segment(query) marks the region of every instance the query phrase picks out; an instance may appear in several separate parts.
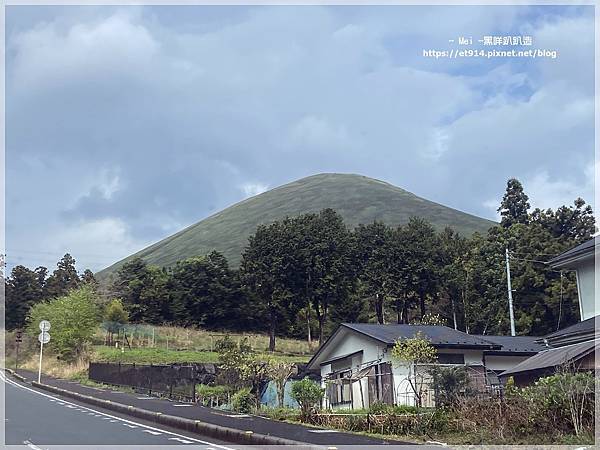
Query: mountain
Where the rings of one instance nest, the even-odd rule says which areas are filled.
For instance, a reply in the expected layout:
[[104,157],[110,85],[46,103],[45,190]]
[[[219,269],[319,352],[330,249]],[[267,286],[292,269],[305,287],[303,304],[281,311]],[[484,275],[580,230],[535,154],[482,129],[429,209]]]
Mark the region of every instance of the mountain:
[[193,256],[206,254],[214,249],[224,254],[234,268],[238,266],[249,235],[253,234],[259,224],[268,223],[287,216],[294,216],[309,212],[316,212],[329,207],[339,212],[349,227],[353,228],[359,224],[367,224],[377,220],[393,226],[406,223],[412,215],[427,219],[437,230],[449,226],[465,236],[477,232],[484,233],[496,223],[424,199],[391,184],[360,175],[327,173],[307,177],[273,189],[235,204],[106,268],[97,274],[100,280],[113,273],[125,262],[135,257],[141,257],[149,263],[162,266],[174,265],[177,261]]

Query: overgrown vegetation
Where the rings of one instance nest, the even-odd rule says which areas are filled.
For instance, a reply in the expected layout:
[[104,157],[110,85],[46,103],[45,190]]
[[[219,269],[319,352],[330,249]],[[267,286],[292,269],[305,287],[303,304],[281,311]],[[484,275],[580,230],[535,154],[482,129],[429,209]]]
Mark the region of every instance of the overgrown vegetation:
[[97,297],[93,289],[88,286],[83,286],[51,301],[39,303],[33,306],[28,315],[29,326],[27,330],[30,336],[37,336],[39,332],[38,324],[42,320],[49,320],[52,326],[51,340],[48,346],[54,353],[67,361],[71,362],[76,360],[84,355],[101,320],[101,311],[97,304]]

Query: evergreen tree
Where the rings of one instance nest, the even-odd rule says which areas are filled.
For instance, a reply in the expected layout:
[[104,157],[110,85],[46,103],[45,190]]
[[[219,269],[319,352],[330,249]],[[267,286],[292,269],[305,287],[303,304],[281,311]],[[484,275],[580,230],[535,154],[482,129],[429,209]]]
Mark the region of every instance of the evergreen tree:
[[117,297],[121,298],[124,306],[128,313],[130,321],[134,323],[138,323],[143,321],[145,317],[145,309],[142,303],[143,292],[145,288],[149,283],[150,275],[150,270],[147,264],[143,259],[138,257],[124,264],[117,272],[115,281],[112,286],[112,294]]
[[340,215],[331,209],[325,209],[317,214],[306,214],[293,221],[297,245],[291,245],[291,251],[298,249],[297,256],[292,259],[299,265],[297,275],[300,279],[295,278],[292,284],[299,287],[299,291],[292,288],[292,292],[300,292],[302,297],[307,299],[316,315],[319,327],[319,344],[324,341],[325,326],[329,318],[330,309],[346,302],[353,287],[356,273],[353,261],[352,238]]
[[75,265],[75,259],[68,253],[66,253],[57,264],[57,269],[54,270],[52,275],[47,279],[45,287],[46,295],[49,298],[53,298],[65,295],[71,290],[76,289],[80,284],[80,280]]
[[13,268],[5,286],[6,304],[6,311],[5,322],[7,330],[11,330],[24,327],[27,315],[32,306],[42,301],[44,293],[43,286],[40,282],[39,274],[19,264]]
[[423,318],[426,313],[426,299],[434,300],[438,291],[439,279],[439,256],[437,253],[437,236],[435,231],[429,222],[421,218],[411,217],[409,222],[403,229],[403,238],[406,243],[406,257],[407,291],[412,293],[414,298],[418,299],[420,317]]
[[359,273],[361,292],[371,302],[378,323],[383,324],[385,320],[385,302],[390,280],[389,268],[392,263],[390,247],[392,241],[391,230],[383,222],[375,222],[368,225],[360,225],[355,229],[354,234],[356,241],[356,262]]
[[528,196],[524,193],[522,184],[515,178],[508,179],[506,191],[500,206],[497,211],[501,213],[501,225],[504,227],[508,227],[515,223],[527,223],[529,218],[528,213],[530,206],[528,200]]
[[268,225],[260,225],[254,235],[250,236],[248,245],[243,252],[240,268],[240,278],[243,286],[256,301],[257,314],[262,314],[267,324],[270,338],[269,345],[269,350],[274,352],[276,332],[281,325],[287,323],[291,315],[302,307],[298,302],[300,264],[296,257],[298,253],[298,235],[294,229],[294,224],[291,219],[287,218]]
[[98,283],[93,273],[90,269],[85,269],[81,277],[81,281],[82,283],[90,286],[94,289],[98,287]]
[[191,258],[178,262],[172,273],[173,283],[172,287],[176,321],[181,324],[201,326],[207,328],[222,328],[237,316],[235,303],[237,291],[234,276],[225,257],[214,250],[209,255]]

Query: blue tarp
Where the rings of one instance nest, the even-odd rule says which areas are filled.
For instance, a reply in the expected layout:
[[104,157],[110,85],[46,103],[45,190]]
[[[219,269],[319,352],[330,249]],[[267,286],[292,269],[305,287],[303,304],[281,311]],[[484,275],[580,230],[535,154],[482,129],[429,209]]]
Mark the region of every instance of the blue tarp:
[[[278,402],[276,385],[273,381],[269,381],[261,397],[261,404],[265,405],[269,407],[278,407]],[[285,407],[293,408],[297,408],[299,407],[296,401],[291,398],[290,394],[292,385],[297,381],[289,379],[285,386],[284,403]]]

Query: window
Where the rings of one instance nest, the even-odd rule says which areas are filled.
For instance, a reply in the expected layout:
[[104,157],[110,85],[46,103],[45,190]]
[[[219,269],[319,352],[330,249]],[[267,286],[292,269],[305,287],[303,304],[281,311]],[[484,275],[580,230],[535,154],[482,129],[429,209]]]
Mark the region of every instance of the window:
[[455,364],[464,365],[465,363],[464,358],[464,354],[453,354],[439,353],[437,359],[438,363],[443,364]]

